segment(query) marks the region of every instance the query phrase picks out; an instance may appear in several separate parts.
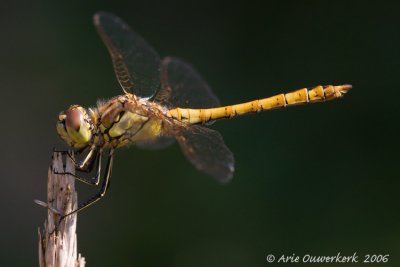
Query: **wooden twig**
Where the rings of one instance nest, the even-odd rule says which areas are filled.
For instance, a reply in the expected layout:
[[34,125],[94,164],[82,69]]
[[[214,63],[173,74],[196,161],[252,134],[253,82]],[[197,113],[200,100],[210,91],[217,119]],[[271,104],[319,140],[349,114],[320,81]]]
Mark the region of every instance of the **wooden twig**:
[[77,193],[75,190],[75,180],[73,176],[64,174],[55,174],[54,172],[62,173],[67,172],[74,174],[75,170],[74,164],[71,158],[67,156],[64,168],[62,153],[54,152],[53,157],[52,164],[48,172],[48,193],[47,204],[37,200],[36,203],[48,207],[48,213],[47,221],[45,221],[43,230],[38,229],[39,239],[39,261],[40,267],[85,267],[85,259],[77,254],[77,236],[76,232],[77,214],[73,214],[67,217],[61,222],[56,231],[54,230],[59,221],[60,215],[67,214],[77,208]]

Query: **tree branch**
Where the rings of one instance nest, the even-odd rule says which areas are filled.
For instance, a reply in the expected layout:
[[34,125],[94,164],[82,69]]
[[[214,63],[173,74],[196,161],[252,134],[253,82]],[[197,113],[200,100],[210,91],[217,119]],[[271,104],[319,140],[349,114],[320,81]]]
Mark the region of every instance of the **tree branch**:
[[77,255],[77,236],[76,232],[77,214],[73,214],[65,218],[58,227],[57,231],[54,230],[58,223],[60,216],[68,213],[77,208],[77,193],[75,190],[75,179],[72,175],[62,174],[55,174],[54,172],[64,173],[65,172],[75,173],[75,167],[71,158],[67,156],[64,168],[62,153],[58,152],[54,152],[51,166],[48,172],[48,193],[47,204],[39,201],[35,202],[48,208],[48,214],[47,221],[45,221],[43,230],[38,229],[39,241],[39,261],[40,267],[85,267],[85,260],[81,255]]

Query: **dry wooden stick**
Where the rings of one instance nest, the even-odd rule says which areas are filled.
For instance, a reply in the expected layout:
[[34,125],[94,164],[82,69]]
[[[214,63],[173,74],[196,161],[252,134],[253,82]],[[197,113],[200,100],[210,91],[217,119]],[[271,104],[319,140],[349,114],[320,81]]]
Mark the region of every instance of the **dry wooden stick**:
[[67,217],[61,222],[56,231],[54,231],[59,221],[60,215],[67,214],[77,208],[77,193],[75,190],[75,180],[72,175],[64,174],[55,174],[54,172],[62,173],[67,172],[74,174],[75,170],[74,164],[71,158],[67,156],[64,168],[62,153],[58,152],[54,152],[53,157],[52,164],[48,172],[48,194],[47,203],[36,201],[38,204],[48,207],[48,213],[47,221],[45,221],[43,230],[38,229],[39,239],[39,261],[40,267],[85,267],[85,259],[77,254],[77,236],[76,232],[77,218],[77,213],[73,214]]

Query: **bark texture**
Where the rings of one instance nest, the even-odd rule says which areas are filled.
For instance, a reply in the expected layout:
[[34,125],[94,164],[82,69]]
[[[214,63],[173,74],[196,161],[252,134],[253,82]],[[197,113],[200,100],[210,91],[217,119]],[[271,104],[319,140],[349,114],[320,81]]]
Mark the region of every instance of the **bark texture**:
[[44,229],[38,229],[39,241],[39,261],[40,267],[85,267],[85,260],[81,255],[77,253],[77,236],[76,232],[77,222],[77,213],[73,214],[65,218],[58,227],[55,232],[55,228],[59,221],[60,215],[67,214],[78,207],[77,194],[75,190],[75,179],[72,175],[62,174],[56,174],[53,172],[66,172],[75,173],[75,169],[74,164],[71,158],[67,156],[65,165],[64,166],[62,153],[54,152],[51,166],[48,172],[48,190],[47,204],[36,200],[36,202],[47,207],[48,211],[47,219],[44,224]]

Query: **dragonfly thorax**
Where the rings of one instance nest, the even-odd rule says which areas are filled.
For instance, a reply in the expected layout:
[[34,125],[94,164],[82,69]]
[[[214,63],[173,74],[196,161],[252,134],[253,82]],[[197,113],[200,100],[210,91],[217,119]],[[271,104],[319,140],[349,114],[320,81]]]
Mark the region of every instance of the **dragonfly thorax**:
[[98,138],[95,138],[95,143],[103,143],[104,145],[116,148],[141,141],[146,141],[155,139],[160,135],[163,113],[158,105],[150,103],[147,99],[141,99],[132,94],[125,94],[102,103],[98,103],[97,112],[93,117],[96,118],[98,131]]
[[78,105],[71,105],[68,109],[64,111],[59,114],[56,128],[59,135],[70,147],[78,149],[86,147],[91,142],[93,135],[94,124],[89,116],[87,111],[82,107]]

